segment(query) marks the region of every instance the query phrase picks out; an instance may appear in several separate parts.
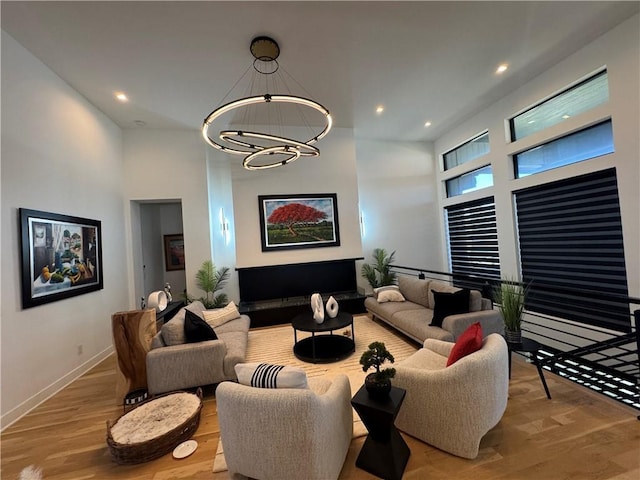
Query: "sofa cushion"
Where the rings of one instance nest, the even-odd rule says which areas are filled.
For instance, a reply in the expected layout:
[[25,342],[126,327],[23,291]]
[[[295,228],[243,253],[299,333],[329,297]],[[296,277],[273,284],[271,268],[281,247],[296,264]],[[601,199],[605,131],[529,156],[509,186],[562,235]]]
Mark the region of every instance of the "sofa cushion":
[[188,343],[194,343],[212,340],[217,340],[218,338],[213,328],[196,314],[188,310],[185,312],[184,331],[187,344]]
[[477,322],[468,327],[460,336],[451,351],[447,361],[447,367],[453,364],[464,357],[479,350],[482,346],[483,334],[481,324]]
[[264,363],[240,363],[235,366],[235,371],[240,384],[254,387],[267,388],[308,388],[307,378],[305,371],[298,367],[290,366],[275,365]]
[[399,366],[419,369],[424,370],[441,370],[446,367],[447,357],[439,354],[427,348],[421,348],[404,360],[399,363]]
[[194,301],[185,307],[181,308],[171,320],[163,325],[161,329],[162,336],[165,344],[168,346],[178,345],[186,343],[186,339],[184,333],[184,328],[185,312],[188,310],[201,316],[201,312],[205,310],[204,305],[199,301]]
[[379,303],[390,302],[401,302],[406,301],[404,297],[399,290],[385,290],[378,293],[377,300]]
[[205,310],[202,312],[204,319],[211,327],[215,328],[228,322],[229,321],[240,317],[240,314],[234,302],[232,300],[228,305],[223,308],[214,309],[210,310]]
[[404,275],[398,275],[398,283],[401,292],[405,298],[405,299],[423,306],[429,308],[429,289],[430,281],[416,278]]
[[398,311],[411,310],[419,310],[428,311],[420,305],[406,300],[403,302],[386,302],[380,303],[372,297],[366,297],[364,305],[367,310],[374,315],[382,318],[389,319]]
[[483,310],[482,297],[481,293],[477,290],[470,290],[469,305],[469,312],[474,312]]
[[454,338],[451,333],[441,328],[429,326],[433,314],[432,310],[424,308],[415,308],[412,310],[402,310],[395,313],[390,317],[392,325],[409,336],[421,342],[426,338],[434,338],[453,342]]
[[469,289],[462,289],[455,292],[448,293],[433,291],[431,292],[434,298],[433,318],[430,326],[441,327],[444,318],[450,315],[465,313],[469,312]]

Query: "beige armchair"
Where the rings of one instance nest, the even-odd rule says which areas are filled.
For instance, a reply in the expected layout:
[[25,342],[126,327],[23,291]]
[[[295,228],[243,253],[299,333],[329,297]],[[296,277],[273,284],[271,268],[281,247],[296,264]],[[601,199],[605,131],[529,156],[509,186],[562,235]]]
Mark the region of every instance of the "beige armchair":
[[395,423],[400,430],[446,452],[465,458],[474,458],[478,455],[480,439],[501,420],[506,408],[508,395],[508,354],[506,342],[500,334],[489,334],[483,341],[481,349],[459,360],[449,367],[445,367],[453,343],[427,338],[423,347],[410,357],[396,365],[396,375],[393,380],[394,385],[408,390],[405,399]]
[[262,480],[323,480],[338,479],[352,438],[353,424],[353,411],[350,403],[351,395],[349,380],[346,375],[339,375],[331,381],[324,378],[309,378],[309,389],[271,389],[250,387],[232,382],[223,382],[217,387],[216,397],[221,438],[230,478],[237,480],[249,477]]

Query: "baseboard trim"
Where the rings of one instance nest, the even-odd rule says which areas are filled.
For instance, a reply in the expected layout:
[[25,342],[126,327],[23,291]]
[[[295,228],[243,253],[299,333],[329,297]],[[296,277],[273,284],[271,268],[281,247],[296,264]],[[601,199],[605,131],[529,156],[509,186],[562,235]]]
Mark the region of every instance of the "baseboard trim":
[[59,379],[26,400],[11,410],[0,417],[0,433],[38,406],[59,392],[78,378],[105,359],[114,351],[112,345],[97,354]]

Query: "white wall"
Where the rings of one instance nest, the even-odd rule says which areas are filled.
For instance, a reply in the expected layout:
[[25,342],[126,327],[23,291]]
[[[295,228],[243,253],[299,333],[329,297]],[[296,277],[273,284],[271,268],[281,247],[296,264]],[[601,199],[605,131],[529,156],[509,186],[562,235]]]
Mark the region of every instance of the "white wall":
[[[432,145],[425,143],[406,143],[356,139],[357,173],[360,207],[363,218],[363,232],[362,245],[366,263],[371,263],[374,248],[384,248],[389,254],[395,250],[394,264],[440,271],[444,268],[440,253],[442,246],[442,228],[439,220],[435,165]],[[369,292],[371,288],[359,274],[362,262],[358,262],[358,286]]]
[[[101,360],[111,351],[112,340],[110,316],[114,312],[128,308],[126,267],[121,180],[123,175],[120,129],[7,34],[2,31],[2,130],[1,281],[1,423],[3,428]],[[21,309],[18,211],[22,207],[100,220],[102,225],[104,289],[98,291],[28,309]],[[78,353],[78,345],[82,345],[83,353]]]
[[[504,276],[519,276],[515,222],[512,199],[513,192],[518,189],[616,166],[625,248],[625,256],[630,296],[640,297],[640,216],[638,207],[640,203],[640,87],[639,16],[635,15],[511,94],[450,131],[435,143],[435,152],[439,155],[488,128],[490,137],[490,154],[444,173],[438,168],[438,185],[441,208],[452,203],[495,195],[498,227],[501,269]],[[517,142],[507,143],[506,120],[515,114],[562,90],[567,86],[589,75],[605,65],[608,69],[610,97],[609,102],[605,104]],[[613,124],[615,153],[553,170],[514,180],[510,155],[529,147],[611,117]],[[442,180],[474,169],[491,162],[495,186],[446,200]],[[442,256],[445,260],[447,253],[443,245]]]
[[[207,174],[205,148],[209,148],[203,141],[198,131],[131,129],[123,132],[124,148],[124,168],[123,179],[125,202],[135,201],[125,210],[125,220],[128,258],[129,264],[129,277],[136,288],[131,290],[130,299],[136,305],[143,293],[140,278],[142,270],[142,257],[140,249],[140,240],[136,225],[140,222],[135,202],[160,201],[181,201],[182,209],[183,232],[185,245],[185,272],[187,289],[190,295],[197,296],[201,294],[195,285],[195,275],[203,261],[211,259],[211,245],[207,185]],[[174,295],[182,293],[173,289]]]
[[[241,156],[232,165],[233,191],[233,203],[235,223],[236,255],[238,267],[247,267],[342,259],[361,257],[362,253],[358,214],[358,190],[354,142],[352,130],[336,128],[317,144],[321,152],[319,157],[303,157],[287,166],[259,171],[247,171],[241,167]],[[305,194],[308,193],[337,193],[340,236],[340,246],[332,247],[262,252],[261,247],[258,195],[279,194]]]

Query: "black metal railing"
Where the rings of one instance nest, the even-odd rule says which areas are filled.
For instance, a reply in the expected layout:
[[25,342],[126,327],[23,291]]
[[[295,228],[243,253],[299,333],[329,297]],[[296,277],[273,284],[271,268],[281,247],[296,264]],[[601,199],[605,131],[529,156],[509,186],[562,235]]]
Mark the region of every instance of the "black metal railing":
[[[624,297],[620,295],[570,288],[563,289],[536,284],[538,290],[549,288],[564,290],[568,298],[576,298],[576,303],[572,305],[570,301],[563,305],[563,309],[579,308],[578,301],[581,296],[602,299],[602,307],[592,307],[590,314],[599,321],[595,324],[585,323],[527,309],[522,330],[544,346],[538,356],[545,369],[640,411],[640,298]],[[444,281],[456,286],[481,290],[484,297],[493,299],[493,293],[501,279],[479,277],[397,265],[390,265],[394,273]],[[614,329],[601,327],[607,324],[608,305],[621,302],[629,307],[629,322],[620,322],[618,317],[612,325]]]

